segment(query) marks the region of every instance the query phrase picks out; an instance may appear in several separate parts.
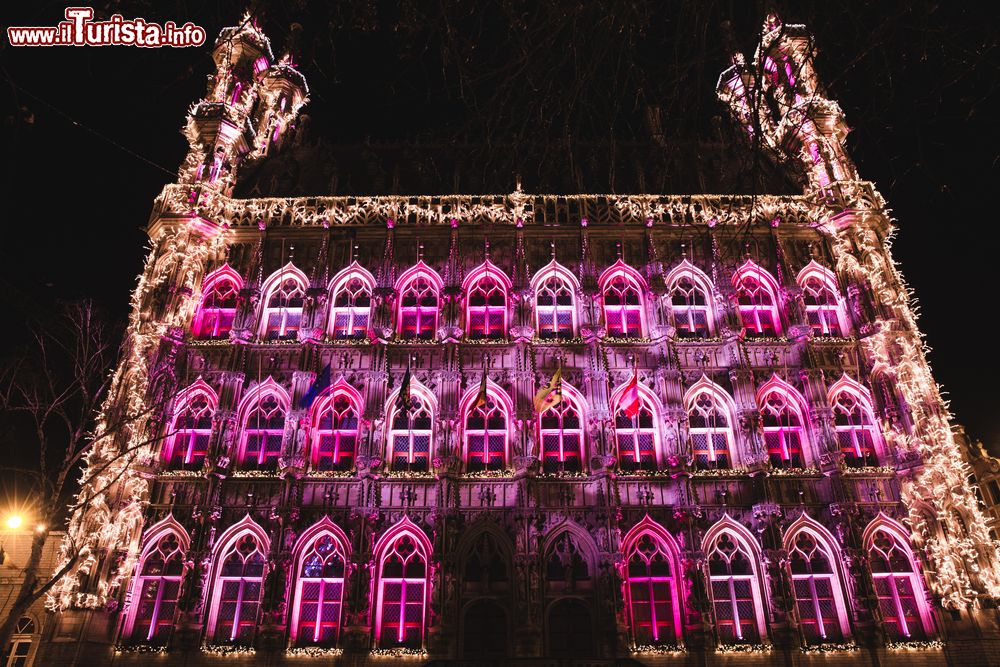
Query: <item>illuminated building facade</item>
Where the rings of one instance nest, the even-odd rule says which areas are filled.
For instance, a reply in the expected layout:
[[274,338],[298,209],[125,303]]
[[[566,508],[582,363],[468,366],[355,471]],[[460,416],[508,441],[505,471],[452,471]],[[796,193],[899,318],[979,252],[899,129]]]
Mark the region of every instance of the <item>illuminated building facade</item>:
[[121,480],[71,522],[70,535],[90,545],[79,572],[63,581],[49,600],[59,619],[50,641],[52,663],[87,654],[138,664],[144,651],[163,651],[198,665],[229,659],[384,661],[501,659],[522,656],[664,663],[687,656],[712,665],[739,651],[760,661],[823,662],[832,652],[892,662],[914,650],[929,664],[949,659],[996,660],[997,556],[924,353],[905,287],[888,250],[893,228],[884,201],[844,154],[844,115],[817,85],[808,34],[770,18],[751,65],[736,55],[717,91],[746,133],[803,183],[799,195],[533,195],[521,191],[493,196],[233,198],[237,171],[282,148],[307,97],[307,84],[288,59],[274,60],[266,38],[251,22],[223,32],[213,53],[217,68],[206,98],[192,107],[186,129],[191,149],[180,175],[156,200],[149,226],[152,250],[135,293],[129,340],[106,410],[150,415],[140,429],[100,443],[89,462]]

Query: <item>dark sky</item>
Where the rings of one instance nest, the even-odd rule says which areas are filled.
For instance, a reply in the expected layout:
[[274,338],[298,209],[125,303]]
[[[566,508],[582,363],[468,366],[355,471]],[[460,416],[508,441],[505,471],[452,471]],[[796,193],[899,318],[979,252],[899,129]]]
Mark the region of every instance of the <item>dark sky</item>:
[[[718,120],[731,123],[712,93],[719,72],[727,66],[727,20],[741,49],[751,51],[766,7],[777,5],[786,22],[805,22],[818,40],[818,73],[845,111],[853,132],[848,143],[863,178],[875,181],[899,220],[894,253],[916,294],[936,376],[949,393],[958,420],[996,451],[1000,450],[1000,364],[991,339],[998,256],[991,227],[996,224],[992,196],[998,191],[1000,53],[997,10],[973,9],[979,3],[758,3],[739,0],[672,3],[649,0],[601,3],[486,0],[479,2],[303,2],[261,3],[265,27],[278,51],[291,38],[311,88],[310,133],[347,146],[404,145],[428,157],[460,148],[477,177],[460,181],[503,192],[513,190],[514,170],[523,174],[526,190],[546,187],[564,167],[567,153],[599,155],[607,146],[632,145],[653,152],[716,137]],[[171,178],[187,147],[179,132],[188,105],[202,95],[211,64],[207,46],[199,49],[77,48],[10,48],[4,35],[0,56],[4,239],[0,244],[0,287],[7,317],[6,338],[18,340],[27,318],[47,309],[55,298],[90,296],[121,317],[144,255],[144,228],[153,198]],[[198,23],[214,38],[221,27],[238,22],[245,3],[98,3],[97,14]],[[3,3],[0,25],[53,25],[61,19],[65,3]],[[634,182],[615,176],[586,186],[605,191],[634,191]],[[654,141],[647,121],[654,108],[666,137]],[[427,192],[448,193],[456,189],[451,174]],[[372,180],[371,194],[386,192],[382,182]],[[364,190],[366,181],[358,176],[351,187]]]

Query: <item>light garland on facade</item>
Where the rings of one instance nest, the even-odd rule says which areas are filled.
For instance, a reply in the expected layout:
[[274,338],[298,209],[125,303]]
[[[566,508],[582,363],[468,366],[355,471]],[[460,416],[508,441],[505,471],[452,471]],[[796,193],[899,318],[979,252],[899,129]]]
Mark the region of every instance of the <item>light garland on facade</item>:
[[295,647],[286,649],[285,655],[289,657],[324,657],[328,658],[335,657],[339,657],[343,655],[343,649],[338,648],[311,646],[305,647]]
[[429,655],[425,649],[419,649],[403,647],[395,647],[393,648],[380,648],[372,649],[369,653],[370,657],[381,658],[425,658]]
[[859,646],[855,644],[841,643],[829,643],[827,644],[809,645],[801,647],[801,652],[807,654],[834,654],[854,652],[860,650]]
[[927,641],[916,641],[894,642],[886,643],[885,649],[891,651],[913,651],[936,650],[943,650],[945,647],[945,643],[938,640],[931,640]]
[[126,654],[162,654],[167,652],[166,646],[160,645],[136,644],[119,644],[114,647],[114,652],[119,655]]
[[253,647],[237,645],[204,645],[200,648],[202,653],[225,657],[247,657],[256,655],[256,651]]
[[672,644],[661,644],[652,645],[649,644],[645,645],[637,645],[631,651],[633,655],[678,655],[687,653],[686,647]]
[[767,644],[721,644],[716,647],[715,653],[732,654],[771,653],[772,647]]

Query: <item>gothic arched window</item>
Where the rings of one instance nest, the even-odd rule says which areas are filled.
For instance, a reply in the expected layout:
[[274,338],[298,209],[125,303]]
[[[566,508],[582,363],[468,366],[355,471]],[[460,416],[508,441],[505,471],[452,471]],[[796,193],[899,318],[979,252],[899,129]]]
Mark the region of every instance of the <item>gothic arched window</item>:
[[284,397],[273,391],[264,390],[255,395],[244,408],[244,415],[242,423],[242,439],[238,461],[239,466],[243,469],[273,470],[277,468],[283,438],[287,402]]
[[500,269],[487,262],[470,274],[463,285],[466,296],[466,336],[475,339],[501,339],[505,336],[507,327],[507,293],[510,288],[510,281]]
[[184,391],[178,397],[174,416],[168,431],[169,437],[163,448],[163,458],[169,470],[201,470],[207,453],[212,433],[212,423],[216,402],[214,394],[203,382],[201,386],[196,386]]
[[224,266],[206,277],[202,290],[202,299],[194,319],[192,329],[195,337],[206,339],[222,338],[227,337],[233,326],[238,300],[239,292],[243,285],[242,278],[228,266]]
[[675,607],[676,585],[674,567],[674,554],[667,542],[653,532],[646,529],[631,541],[626,552],[626,587],[627,605],[633,638],[636,645],[674,644],[678,639],[677,613]]
[[137,642],[164,645],[172,633],[184,569],[181,541],[175,533],[169,532],[147,546],[141,557],[135,584],[132,604],[136,606],[133,613],[130,640]]
[[734,441],[732,412],[728,398],[721,389],[713,387],[698,388],[697,385],[690,390],[686,400],[693,457],[695,465],[700,469],[729,468],[732,464],[732,448]]
[[498,546],[494,537],[489,532],[483,532],[472,544],[465,555],[463,580],[467,588],[471,587],[486,592],[500,585],[506,584],[509,578],[507,558]]
[[368,272],[355,266],[346,270],[332,280],[329,334],[336,339],[361,339],[367,335],[370,321],[374,281]]
[[423,644],[425,612],[428,589],[427,553],[422,540],[408,532],[402,532],[383,548],[377,557],[378,571],[377,599],[375,606],[376,637],[379,647],[388,648],[401,646],[419,649]]
[[850,467],[878,466],[878,452],[880,448],[881,438],[870,403],[862,393],[851,386],[846,385],[831,392],[830,401],[833,410],[834,428],[840,449],[844,456],[845,464]]
[[623,471],[656,470],[658,466],[658,411],[651,393],[644,386],[640,386],[637,392],[639,403],[634,416],[630,415],[626,404],[630,399],[626,396],[627,388],[621,388],[612,395],[612,403],[615,407],[614,417],[615,421],[615,437],[617,452],[618,465]]
[[868,539],[868,553],[871,570],[885,631],[892,641],[909,641],[925,639],[929,628],[929,615],[925,609],[924,592],[921,578],[916,569],[912,552],[909,547],[890,531],[878,529]]
[[388,458],[392,470],[417,471],[428,471],[434,414],[434,405],[429,392],[417,390],[411,385],[410,404],[408,410],[400,410],[394,397],[390,409],[388,441],[389,449]]
[[440,279],[428,269],[424,269],[419,265],[400,278],[397,289],[399,303],[397,325],[397,333],[401,339],[410,339],[431,340],[435,337],[439,307],[439,292],[441,285]]
[[331,393],[327,394],[316,401],[312,418],[313,428],[312,433],[311,464],[312,470],[327,471],[346,471],[353,467],[359,432],[360,397],[342,385],[335,385]]
[[576,316],[575,297],[576,289],[575,278],[565,269],[554,262],[542,269],[535,277],[532,282],[535,293],[535,314],[538,337],[542,339],[570,339],[576,335]]
[[803,466],[803,452],[805,441],[804,418],[797,402],[787,391],[774,387],[764,392],[759,400],[765,444],[771,465],[778,468],[798,468]]
[[261,334],[263,338],[271,340],[278,339],[291,339],[296,337],[301,324],[306,289],[308,282],[303,274],[293,266],[288,265],[270,277],[263,288],[263,307],[261,321]]
[[294,602],[292,610],[293,636],[298,646],[311,645],[332,646],[336,644],[340,635],[345,578],[345,556],[343,546],[338,538],[329,532],[323,532],[309,542],[298,560]]
[[848,331],[848,322],[843,302],[840,296],[835,277],[829,270],[813,261],[808,264],[798,275],[797,280],[802,292],[808,322],[816,336],[845,336]]
[[643,283],[635,270],[620,261],[604,272],[600,280],[605,321],[608,335],[616,337],[635,338],[644,336],[643,291]]
[[778,285],[772,276],[763,269],[748,260],[733,276],[733,285],[736,291],[736,300],[744,332],[749,335],[766,336],[780,335],[782,330],[778,307]]
[[666,281],[675,328],[679,337],[683,338],[706,337],[712,335],[714,331],[711,282],[702,272],[685,260],[667,275]]
[[33,619],[28,616],[21,616],[14,625],[12,635],[5,651],[0,656],[0,666],[5,667],[27,667],[32,663],[34,656],[33,644],[37,644],[39,637],[38,629]]
[[259,615],[265,564],[266,548],[254,532],[243,532],[227,542],[218,552],[218,572],[214,586],[213,609],[213,636],[215,644],[235,644],[248,645],[252,642]]
[[759,643],[761,636],[762,602],[755,564],[758,559],[738,535],[727,530],[721,533],[712,542],[708,558],[711,597],[715,614],[716,627],[722,644],[742,643]]
[[807,644],[841,643],[847,633],[846,612],[835,559],[828,545],[816,534],[808,530],[801,530],[786,542],[791,546],[789,550],[789,565],[792,578],[793,590],[800,628]]
[[539,415],[539,429],[540,449],[543,471],[549,473],[566,471],[574,472],[583,470],[583,421],[579,400],[567,391],[567,385],[562,383],[562,400]]
[[508,431],[507,416],[510,412],[510,408],[496,393],[495,389],[488,387],[484,404],[475,406],[475,397],[466,412],[464,433],[467,469],[471,472],[503,469],[506,465],[508,441]]

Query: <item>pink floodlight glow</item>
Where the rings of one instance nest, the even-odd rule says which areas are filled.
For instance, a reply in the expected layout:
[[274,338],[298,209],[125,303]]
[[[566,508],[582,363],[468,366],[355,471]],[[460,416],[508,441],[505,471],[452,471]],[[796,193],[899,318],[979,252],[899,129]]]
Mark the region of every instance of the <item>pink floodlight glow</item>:
[[184,560],[190,541],[187,533],[171,514],[165,519],[149,527],[144,540],[131,592],[132,600],[122,633],[133,641],[159,646],[165,645],[171,636],[174,626],[174,619],[180,594],[180,587],[186,568]]
[[612,392],[610,401],[614,411],[615,437],[619,469],[630,471],[642,470],[651,471],[660,468],[662,460],[659,425],[661,421],[659,402],[654,393],[643,383],[638,383],[639,408],[635,417],[630,417],[623,408],[625,395],[630,383],[626,381]]
[[396,282],[397,302],[397,334],[401,339],[433,340],[436,334],[440,300],[440,292],[443,286],[441,277],[421,260],[415,265],[403,273]]
[[766,336],[776,336],[782,333],[781,321],[778,306],[779,285],[771,274],[749,259],[733,274],[732,283],[736,291],[737,308],[740,314],[744,332],[749,335]]
[[531,286],[535,294],[535,321],[538,337],[542,339],[572,339],[577,333],[578,317],[576,307],[576,296],[580,289],[579,281],[574,274],[553,259],[549,264],[542,268],[532,277]]
[[543,471],[549,473],[583,471],[585,456],[584,449],[585,399],[582,394],[567,382],[561,381],[562,400],[539,415],[538,420],[540,450],[538,455],[541,459]]
[[646,282],[638,271],[624,263],[621,259],[602,273],[598,281],[601,291],[604,316],[608,334],[617,337],[641,337],[645,335],[646,327],[643,294],[647,291]]
[[421,649],[424,641],[426,606],[429,592],[430,576],[429,561],[432,547],[423,531],[405,516],[400,522],[391,528],[378,540],[373,551],[376,568],[373,580],[373,604],[374,626],[376,644],[382,648],[404,647]]
[[212,433],[212,422],[218,401],[216,393],[209,385],[199,378],[195,383],[181,391],[175,399],[174,415],[170,423],[169,431],[172,435],[166,440],[162,449],[162,459],[169,470],[200,470],[204,463]]
[[735,441],[733,427],[736,411],[734,401],[723,388],[703,376],[700,380],[690,387],[685,395],[684,402],[688,415],[689,429],[695,466],[702,469],[730,468],[733,464],[733,452]]
[[629,531],[622,541],[623,560],[619,566],[623,582],[626,606],[634,643],[638,645],[676,644],[680,640],[681,616],[677,574],[680,570],[678,558],[679,549],[675,540],[666,530],[647,515]]

